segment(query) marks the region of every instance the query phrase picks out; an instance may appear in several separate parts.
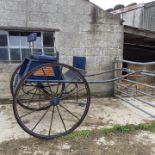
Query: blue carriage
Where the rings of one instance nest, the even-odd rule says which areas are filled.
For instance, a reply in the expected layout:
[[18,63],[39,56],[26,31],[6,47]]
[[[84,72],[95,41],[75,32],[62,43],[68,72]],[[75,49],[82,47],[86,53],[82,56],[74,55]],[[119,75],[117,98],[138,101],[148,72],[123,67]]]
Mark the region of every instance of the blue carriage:
[[84,76],[85,62],[85,58],[74,57],[73,62],[73,67],[65,64],[59,63],[59,55],[56,51],[53,56],[49,56],[35,55],[25,59],[23,63],[16,69],[11,78],[10,87],[13,98],[13,108],[15,117],[18,123],[24,131],[35,137],[45,139],[51,139],[71,133],[74,130],[81,124],[85,117],[88,111],[90,103],[90,93],[88,84]]

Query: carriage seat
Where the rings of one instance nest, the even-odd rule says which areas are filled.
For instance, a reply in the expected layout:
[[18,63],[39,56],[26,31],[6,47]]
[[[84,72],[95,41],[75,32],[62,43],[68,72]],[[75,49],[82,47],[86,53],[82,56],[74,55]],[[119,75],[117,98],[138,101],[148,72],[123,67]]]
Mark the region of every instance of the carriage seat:
[[81,73],[83,75],[87,74],[86,73],[86,57],[80,56],[73,56],[73,67],[77,68]]
[[29,58],[40,61],[57,61],[58,59],[58,57],[57,56],[53,56],[41,55],[33,55]]
[[[73,67],[76,68],[84,77],[86,74],[86,57],[78,56],[73,56]],[[67,80],[72,81],[73,79],[77,81],[81,80],[80,79],[79,76],[76,75],[72,70],[68,70],[64,75],[64,80]]]

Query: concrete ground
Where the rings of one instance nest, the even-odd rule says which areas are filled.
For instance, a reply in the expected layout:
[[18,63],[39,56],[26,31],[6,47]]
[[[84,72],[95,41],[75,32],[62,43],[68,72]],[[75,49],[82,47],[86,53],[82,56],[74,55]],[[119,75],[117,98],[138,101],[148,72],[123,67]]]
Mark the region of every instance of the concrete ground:
[[[155,119],[134,108],[122,101],[118,99],[110,98],[102,98],[98,99],[94,98],[91,102],[90,110],[86,118],[82,124],[78,129],[78,130],[102,128],[106,128],[111,127],[116,124],[120,124],[122,125],[129,124],[133,124],[146,123]],[[15,119],[13,113],[11,104],[7,104],[3,105],[0,105],[0,155],[3,155],[3,149],[6,147],[1,147],[5,144],[10,145],[14,145],[19,143],[19,145],[14,147],[20,147],[19,141],[24,139],[29,141],[21,147],[25,147],[23,149],[18,152],[14,152],[14,154],[33,154],[37,155],[44,154],[50,155],[51,153],[48,148],[43,149],[44,145],[40,140],[29,140],[27,139],[32,138],[20,128]],[[140,149],[143,153],[138,152],[136,154],[136,149],[134,153],[128,152],[134,155],[145,153],[142,149],[149,151],[144,154],[155,154],[155,135],[149,132],[141,132],[131,137],[131,135],[127,135],[124,137],[116,136],[116,135],[109,137],[101,137],[97,139],[91,139],[93,146],[95,146],[101,151],[94,154],[102,154],[102,151],[106,152],[106,150],[111,149],[111,154],[108,151],[107,154],[111,155],[117,154],[116,152],[118,151],[120,153],[123,146],[129,149],[136,146],[138,147],[134,149],[141,147]],[[67,154],[63,150],[68,150],[68,154],[74,154],[73,152],[71,153],[71,148],[76,147],[69,144],[63,143],[63,144],[55,146],[55,150],[61,154]],[[37,148],[38,152],[32,151],[32,152],[28,149],[31,147],[31,143],[35,143],[39,144],[42,148]],[[141,104],[135,102],[135,104],[150,111],[152,114],[155,113],[155,109],[145,105]],[[92,147],[88,142],[87,147],[93,149]],[[119,143],[121,147],[117,150],[116,147]],[[104,145],[104,150],[99,148]],[[29,151],[29,153],[24,153],[25,150]],[[84,145],[80,142],[80,147]],[[52,141],[49,145],[53,145]],[[79,149],[75,148],[75,152]],[[90,149],[86,154],[89,154]],[[148,146],[145,149],[144,146]],[[124,152],[124,155],[128,154]],[[131,98],[127,100],[132,100]],[[58,148],[61,146],[61,149]],[[42,153],[42,149],[44,150]],[[83,152],[83,148],[82,150],[81,152]],[[84,153],[79,153],[82,154]]]

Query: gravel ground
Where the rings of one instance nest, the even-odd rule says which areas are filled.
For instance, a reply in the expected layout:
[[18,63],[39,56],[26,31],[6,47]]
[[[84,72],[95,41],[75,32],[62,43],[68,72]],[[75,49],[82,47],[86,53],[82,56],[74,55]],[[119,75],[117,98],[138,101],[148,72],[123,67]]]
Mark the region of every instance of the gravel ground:
[[[12,110],[12,104],[6,104],[4,105],[0,105],[0,155],[18,155],[22,154],[26,155],[31,154],[37,155],[41,155],[70,154],[81,154],[85,155],[90,154],[98,155],[102,154],[111,155],[129,155],[155,155],[155,135],[149,132],[139,132],[132,135],[128,134],[119,135],[115,134],[108,135],[104,137],[94,137],[86,139],[81,140],[67,141],[60,140],[44,141],[33,138],[26,133],[20,128],[15,119]],[[91,102],[90,110],[86,118],[78,130],[104,128],[112,127],[113,125],[118,124],[124,125],[129,124],[133,124],[146,123],[154,119],[153,118],[141,112],[126,104],[118,99],[110,98],[94,98]],[[153,109],[144,105],[139,105],[149,109],[153,114]]]

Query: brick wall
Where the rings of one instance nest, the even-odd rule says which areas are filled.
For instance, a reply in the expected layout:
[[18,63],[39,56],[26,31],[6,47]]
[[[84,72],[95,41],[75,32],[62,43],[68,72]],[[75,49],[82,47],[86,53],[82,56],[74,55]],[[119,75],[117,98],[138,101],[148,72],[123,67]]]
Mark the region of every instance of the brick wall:
[[[75,55],[82,56],[86,56],[87,60],[87,68],[88,74],[91,73],[103,71],[107,69],[112,68],[112,62],[115,57],[118,56],[122,57],[123,45],[123,28],[120,24],[120,19],[117,17],[105,12],[91,3],[86,0],[30,0],[13,0],[0,0],[0,14],[1,12],[0,26],[5,26],[9,27],[14,26],[24,27],[45,28],[58,28],[62,31],[56,33],[56,46],[60,54],[60,61],[72,65],[72,56]],[[91,89],[93,94],[110,95],[112,92],[113,87],[112,84],[102,84],[100,85],[92,85],[93,89]],[[8,91],[8,87],[10,72],[12,72],[14,67],[5,64],[0,64],[0,69],[4,70],[1,76],[7,74],[8,77],[6,81],[5,80],[6,87],[1,86],[0,89],[1,93],[4,89],[6,94]],[[0,85],[4,83],[2,77],[0,80]],[[111,78],[113,74],[107,76],[107,78]],[[105,77],[98,77],[98,79],[103,78],[105,79]],[[9,67],[9,71],[7,70]]]

